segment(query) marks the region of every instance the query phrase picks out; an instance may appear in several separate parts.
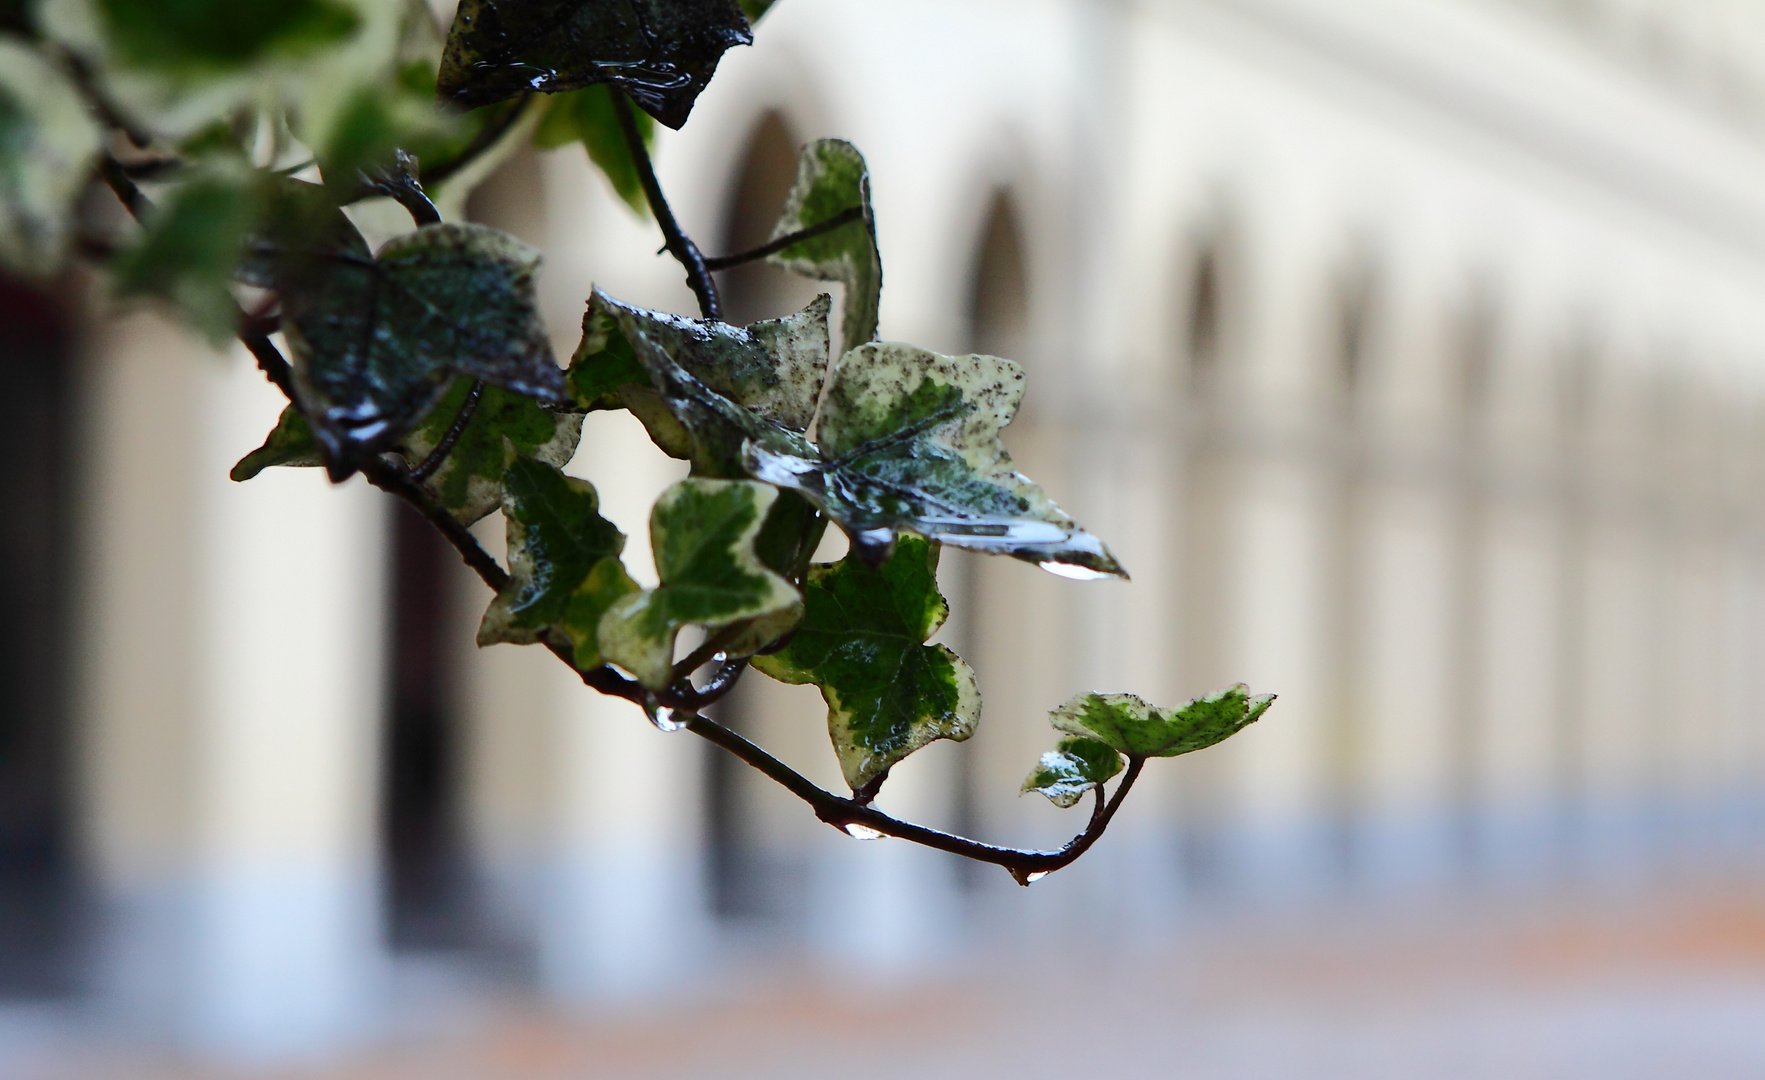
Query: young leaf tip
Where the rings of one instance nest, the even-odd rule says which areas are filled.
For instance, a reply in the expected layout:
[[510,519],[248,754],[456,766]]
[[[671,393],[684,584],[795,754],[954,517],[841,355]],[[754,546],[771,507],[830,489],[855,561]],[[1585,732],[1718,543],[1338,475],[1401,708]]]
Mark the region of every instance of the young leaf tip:
[[1050,722],[1057,731],[1097,740],[1130,757],[1171,757],[1196,751],[1219,743],[1260,718],[1276,698],[1271,694],[1252,696],[1242,683],[1193,699],[1171,710],[1156,708],[1133,694],[1078,694],[1050,713]]

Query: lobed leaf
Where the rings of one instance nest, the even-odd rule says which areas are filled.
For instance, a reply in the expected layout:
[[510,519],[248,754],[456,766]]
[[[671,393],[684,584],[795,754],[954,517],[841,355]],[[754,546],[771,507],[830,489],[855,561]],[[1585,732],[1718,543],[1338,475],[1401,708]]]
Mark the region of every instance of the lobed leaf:
[[1097,740],[1126,755],[1144,757],[1171,757],[1203,749],[1222,741],[1259,719],[1275,699],[1275,695],[1250,696],[1245,684],[1237,684],[1192,700],[1172,710],[1159,710],[1132,694],[1078,694],[1050,714],[1051,724],[1060,731]]
[[[713,633],[732,629],[739,642],[743,625],[759,619],[784,631],[800,612],[802,599],[790,582],[764,565],[754,546],[778,492],[761,483],[692,478],[676,483],[660,497],[651,512],[651,540],[660,582],[658,587],[618,600],[599,623],[600,654],[635,674],[647,687],[660,688],[669,682],[678,632],[687,625],[698,625]],[[725,643],[726,655],[742,655],[739,644]]]
[[0,36],[0,270],[27,277],[43,277],[58,271],[71,238],[70,222],[74,204],[89,179],[92,162],[99,148],[99,133],[70,78],[22,41]]
[[261,446],[238,461],[228,473],[232,481],[243,482],[254,478],[265,469],[274,466],[315,467],[324,465],[322,449],[314,437],[306,420],[293,405],[284,408],[275,427]]
[[[641,216],[647,215],[648,209],[637,166],[619,129],[610,89],[603,83],[552,96],[534,133],[534,143],[538,148],[549,149],[579,142],[622,200]],[[653,146],[655,122],[647,113],[638,113],[635,118],[646,146]]]
[[819,456],[809,460],[755,440],[746,445],[745,462],[752,476],[802,492],[844,528],[861,554],[879,561],[900,532],[911,532],[955,546],[1025,559],[1069,577],[1127,576],[1101,541],[1075,524],[1036,484],[1014,471],[998,433],[1014,417],[1023,393],[1023,371],[1010,361],[979,355],[949,357],[901,344],[871,342],[840,358],[818,421]]
[[1022,787],[1023,792],[1036,792],[1044,795],[1058,807],[1069,808],[1077,803],[1087,791],[1097,788],[1123,769],[1120,753],[1106,743],[1087,737],[1070,737],[1060,740],[1055,749],[1042,755],[1036,769],[1032,771]]
[[776,240],[827,221],[855,207],[862,210],[859,219],[798,242],[766,258],[769,263],[810,278],[844,284],[841,355],[876,337],[882,280],[882,270],[870,200],[868,171],[864,158],[852,144],[830,138],[807,144],[800,153],[798,175],[770,238]]
[[[483,386],[475,408],[447,456],[421,484],[436,503],[463,524],[470,525],[496,509],[503,501],[505,473],[521,458],[560,468],[570,461],[578,447],[583,419],[582,413],[549,411],[532,398],[498,386]],[[445,437],[466,405],[474,380],[460,377],[427,416],[401,440],[398,449],[412,467],[430,457]]]
[[462,0],[447,40],[438,77],[438,91],[442,98],[472,108],[531,91],[556,93],[604,83],[618,87],[660,122],[676,130],[683,125],[726,49],[753,41],[747,22],[734,0]]
[[595,633],[603,613],[617,599],[638,589],[619,561],[626,537],[599,513],[597,492],[587,482],[567,476],[551,465],[519,457],[508,468],[503,482],[510,582],[489,605],[477,632],[479,646],[502,642],[525,644],[549,640],[572,649],[577,668],[588,671],[602,665]]
[[556,365],[538,310],[533,281],[539,253],[504,233],[481,225],[443,223],[424,227],[386,243],[374,260],[336,259],[321,277],[283,294],[283,328],[294,354],[296,381],[302,407],[326,451],[335,477],[346,476],[363,456],[394,446],[444,396],[455,375],[465,375],[549,402],[566,403],[563,375]]
[[846,781],[856,791],[935,739],[967,740],[980,719],[980,698],[973,671],[946,646],[924,644],[945,620],[949,608],[936,587],[937,545],[911,536],[903,540],[887,563],[874,568],[851,556],[838,563],[813,566],[804,585],[804,618],[787,645],[772,655],[755,657],[753,667],[786,683],[818,685],[827,704],[829,732]]

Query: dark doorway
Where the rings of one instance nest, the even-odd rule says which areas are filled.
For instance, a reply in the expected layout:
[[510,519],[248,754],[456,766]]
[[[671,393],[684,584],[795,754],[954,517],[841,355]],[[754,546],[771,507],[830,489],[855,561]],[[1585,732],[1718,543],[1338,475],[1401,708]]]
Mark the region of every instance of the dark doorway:
[[0,277],[0,463],[0,498],[8,512],[0,518],[0,996],[59,996],[74,990],[75,877],[70,846],[71,796],[67,700],[70,442],[72,390],[69,321],[59,298]]

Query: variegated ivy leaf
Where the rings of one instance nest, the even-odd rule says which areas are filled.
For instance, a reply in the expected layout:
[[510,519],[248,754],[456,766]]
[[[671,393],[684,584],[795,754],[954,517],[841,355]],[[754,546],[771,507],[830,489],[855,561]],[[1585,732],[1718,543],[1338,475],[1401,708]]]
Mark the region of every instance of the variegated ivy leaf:
[[876,338],[883,275],[870,202],[868,171],[863,157],[852,144],[830,138],[807,144],[800,153],[798,176],[771,235],[774,240],[814,226],[855,208],[861,211],[859,218],[769,255],[767,261],[789,271],[815,279],[844,283],[841,354]]
[[[544,116],[534,131],[534,144],[541,149],[551,149],[579,141],[622,200],[641,216],[649,214],[637,167],[619,129],[610,89],[605,85],[596,85],[550,97]],[[635,119],[646,146],[653,145],[654,121],[648,114],[637,113]]]
[[734,0],[462,0],[446,43],[437,83],[442,97],[466,107],[480,106],[531,91],[555,93],[601,83],[614,84],[663,124],[677,129],[683,125],[726,49],[753,41],[747,22]]
[[291,405],[284,408],[275,427],[261,446],[238,461],[231,469],[229,475],[235,482],[243,482],[254,478],[265,469],[274,466],[303,467],[315,467],[324,465],[321,448],[313,436],[309,425],[297,409]]
[[99,148],[99,133],[69,77],[21,41],[0,36],[0,269],[20,276],[39,277],[56,273],[65,255],[69,239],[69,219],[76,199],[89,179],[92,161]]
[[923,644],[945,620],[949,609],[936,586],[937,545],[918,538],[906,538],[885,565],[875,569],[850,556],[838,563],[812,566],[804,586],[804,618],[787,645],[773,655],[755,657],[754,667],[783,682],[817,684],[828,706],[828,728],[846,780],[856,791],[906,757],[936,739],[967,740],[980,719],[980,698],[973,670],[945,646]]
[[723,648],[730,655],[741,655],[744,625],[760,619],[782,635],[800,612],[801,597],[791,583],[763,565],[754,546],[778,492],[757,482],[689,478],[666,490],[652,510],[650,525],[652,547],[660,582],[657,588],[621,599],[609,609],[598,627],[601,655],[635,674],[647,687],[660,688],[669,682],[678,632],[687,625],[699,625],[714,634],[727,629],[738,632]]
[[1051,723],[1058,731],[1097,740],[1124,754],[1141,757],[1172,757],[1206,748],[1226,739],[1258,719],[1275,700],[1275,695],[1250,696],[1245,684],[1238,684],[1190,701],[1173,709],[1158,709],[1132,694],[1078,694],[1050,714]]
[[1073,736],[1060,740],[1055,749],[1042,755],[1038,765],[1025,781],[1021,791],[1042,793],[1058,807],[1069,808],[1077,803],[1087,791],[1097,788],[1123,769],[1120,754],[1110,746],[1093,738]]
[[[498,507],[503,499],[504,475],[518,458],[562,468],[574,456],[579,442],[583,418],[582,413],[549,411],[529,396],[485,384],[461,433],[437,468],[424,479],[423,486],[438,504],[463,524],[472,524]],[[470,398],[474,380],[460,377],[437,406],[399,443],[399,451],[413,467],[428,458],[450,431]]]
[[951,357],[896,343],[870,343],[841,357],[818,422],[819,460],[796,457],[763,440],[749,440],[744,459],[752,476],[802,492],[845,529],[859,553],[877,562],[904,530],[970,550],[1015,556],[1068,577],[1127,576],[1100,540],[1075,524],[1036,484],[1016,472],[998,434],[1015,415],[1023,393],[1023,373],[1016,363],[984,355]]
[[596,491],[587,482],[568,477],[551,465],[519,457],[508,468],[503,481],[510,581],[487,608],[476,637],[480,646],[501,642],[526,644],[548,639],[572,649],[577,668],[587,671],[602,665],[595,630],[610,604],[637,589],[618,559],[626,538],[599,513]]
[[468,376],[552,403],[565,403],[564,382],[539,315],[533,280],[539,253],[504,233],[481,225],[441,223],[389,240],[374,260],[337,259],[323,276],[283,294],[283,328],[294,354],[297,389],[303,409],[327,453],[334,479],[347,476],[364,456],[392,447],[443,397],[456,374]]

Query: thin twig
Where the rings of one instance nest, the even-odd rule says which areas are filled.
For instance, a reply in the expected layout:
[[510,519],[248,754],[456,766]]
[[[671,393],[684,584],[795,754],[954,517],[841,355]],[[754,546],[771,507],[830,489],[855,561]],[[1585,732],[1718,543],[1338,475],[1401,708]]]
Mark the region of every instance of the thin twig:
[[638,173],[639,179],[653,214],[664,236],[666,250],[676,258],[687,272],[687,282],[698,301],[702,316],[707,319],[722,319],[720,298],[706,259],[679,225],[657,181],[651,160],[625,94],[616,87],[609,85],[619,128]]
[[457,154],[434,165],[421,168],[419,178],[423,185],[431,187],[442,183],[466,167],[498,143],[505,134],[515,126],[526,111],[532,95],[523,95],[501,118],[481,129],[473,139]]
[[494,591],[500,592],[510,584],[510,577],[503,567],[479,545],[468,529],[443,508],[439,506],[397,466],[380,457],[370,457],[361,464],[360,470],[370,484],[402,499],[414,507],[438,529],[485,584]]
[[408,477],[413,483],[420,484],[430,477],[440,466],[455,446],[473,417],[480,401],[485,385],[481,380],[475,380],[466,398],[454,420],[442,438],[425,458],[409,471]]
[[811,239],[862,218],[863,207],[854,206],[840,212],[827,219],[798,231],[782,236],[759,247],[741,253],[703,259],[706,267],[713,271],[719,271],[767,257],[805,240]]
[[99,165],[101,175],[118,199],[136,221],[145,224],[153,209],[152,204],[116,158],[107,153],[100,156]]

